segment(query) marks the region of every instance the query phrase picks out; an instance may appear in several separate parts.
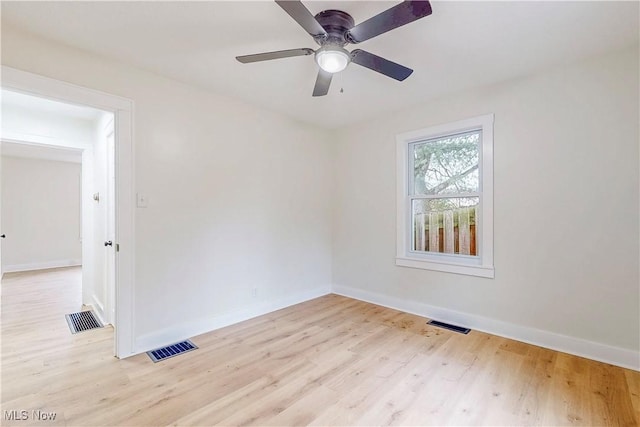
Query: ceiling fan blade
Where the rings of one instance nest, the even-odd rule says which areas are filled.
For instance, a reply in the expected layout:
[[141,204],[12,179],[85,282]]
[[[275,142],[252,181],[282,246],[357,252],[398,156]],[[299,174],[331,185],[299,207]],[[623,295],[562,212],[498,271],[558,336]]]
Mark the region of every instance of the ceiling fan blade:
[[314,97],[327,95],[329,89],[333,74],[325,71],[319,68],[319,70],[313,92]]
[[313,37],[326,36],[327,34],[323,27],[319,24],[311,12],[305,7],[301,1],[297,0],[276,0],[275,2],[286,12]]
[[403,1],[403,2],[351,28],[345,35],[348,42],[353,43],[359,43],[377,36],[391,30],[412,22],[416,20],[430,15],[432,11],[429,1]]
[[380,73],[399,81],[403,81],[412,74],[413,70],[396,63],[363,50],[357,49],[351,52],[351,61],[359,65]]
[[293,49],[277,51],[249,55],[239,56],[235,57],[239,62],[244,63],[249,63],[269,60],[292,57],[310,55],[314,53],[314,50],[307,48],[302,48],[298,49]]

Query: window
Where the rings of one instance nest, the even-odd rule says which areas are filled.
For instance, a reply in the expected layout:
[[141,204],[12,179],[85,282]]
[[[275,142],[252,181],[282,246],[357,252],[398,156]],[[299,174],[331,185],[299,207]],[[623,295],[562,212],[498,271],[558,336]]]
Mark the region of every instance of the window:
[[397,135],[397,152],[398,194],[397,216],[398,226],[396,265],[494,278],[493,259],[493,114]]

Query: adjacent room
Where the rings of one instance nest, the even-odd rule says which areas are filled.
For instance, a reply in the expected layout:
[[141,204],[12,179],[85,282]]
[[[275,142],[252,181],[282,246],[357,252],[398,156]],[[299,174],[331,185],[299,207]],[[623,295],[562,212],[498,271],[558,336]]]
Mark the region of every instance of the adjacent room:
[[259,1],[29,2],[1,1],[2,120],[0,178],[1,409],[3,425],[640,425],[640,2]]

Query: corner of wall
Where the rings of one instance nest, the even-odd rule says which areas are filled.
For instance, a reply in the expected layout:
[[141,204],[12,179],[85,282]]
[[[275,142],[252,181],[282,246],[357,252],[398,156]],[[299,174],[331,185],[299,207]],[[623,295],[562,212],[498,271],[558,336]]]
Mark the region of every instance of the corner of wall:
[[252,305],[242,309],[219,314],[194,322],[187,322],[147,334],[135,337],[134,354],[138,354],[168,345],[192,337],[219,329],[282,309],[330,294],[331,286],[327,285],[304,291]]
[[505,322],[481,316],[465,313],[386,295],[345,286],[335,285],[332,288],[332,293],[428,318],[458,325],[494,335],[598,361],[634,370],[640,371],[640,353],[634,350],[611,346],[555,333]]

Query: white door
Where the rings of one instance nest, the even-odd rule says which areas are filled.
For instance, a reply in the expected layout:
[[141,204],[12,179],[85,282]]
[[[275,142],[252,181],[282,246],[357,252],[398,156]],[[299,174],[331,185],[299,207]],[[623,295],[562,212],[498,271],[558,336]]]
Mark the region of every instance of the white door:
[[113,120],[105,124],[94,146],[94,207],[93,211],[94,253],[92,296],[90,303],[98,315],[104,322],[113,324],[115,320],[115,250],[117,246],[115,239],[115,196],[114,133]]
[[107,136],[107,154],[106,159],[107,163],[106,168],[107,181],[106,196],[106,241],[112,244],[105,247],[105,281],[107,288],[107,311],[105,320],[115,326],[115,257],[117,249],[117,245],[115,237],[115,165],[114,161],[115,157],[115,146],[113,125],[111,125],[110,133]]

